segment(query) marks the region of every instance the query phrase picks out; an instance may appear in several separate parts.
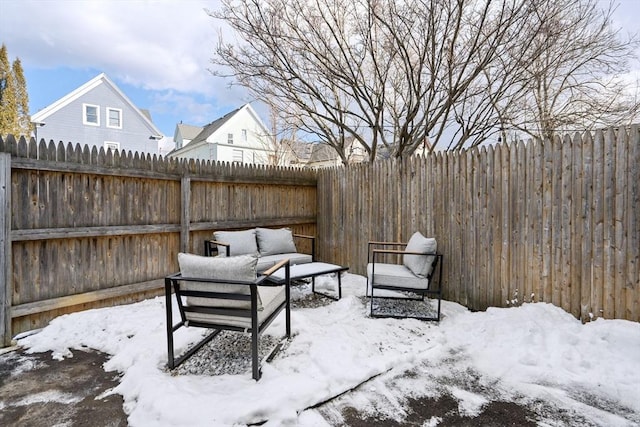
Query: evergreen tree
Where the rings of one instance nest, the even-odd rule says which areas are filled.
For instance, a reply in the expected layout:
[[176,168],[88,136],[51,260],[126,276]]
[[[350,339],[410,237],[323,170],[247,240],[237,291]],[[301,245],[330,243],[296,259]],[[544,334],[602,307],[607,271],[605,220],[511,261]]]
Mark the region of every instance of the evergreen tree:
[[31,130],[31,126],[28,108],[28,97],[24,75],[20,60],[16,59],[11,67],[8,57],[6,46],[3,44],[0,50],[0,135],[12,134],[17,137],[21,135],[28,136]]
[[14,78],[16,93],[16,97],[19,133],[24,135],[28,135],[32,132],[32,127],[29,111],[29,100],[26,83],[23,70],[20,59],[16,58],[12,65],[12,73]]

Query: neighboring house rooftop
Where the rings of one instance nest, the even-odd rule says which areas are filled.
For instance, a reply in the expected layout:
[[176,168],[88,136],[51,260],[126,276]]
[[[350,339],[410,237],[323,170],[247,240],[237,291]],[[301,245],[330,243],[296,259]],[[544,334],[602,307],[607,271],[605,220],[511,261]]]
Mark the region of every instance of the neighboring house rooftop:
[[332,161],[338,161],[339,157],[335,149],[327,144],[320,142],[313,142],[313,143],[298,141],[288,143],[294,157],[301,163],[305,164]]
[[325,143],[316,143],[312,145],[311,154],[309,158],[309,163],[315,163],[333,161],[338,161],[339,159],[338,154],[334,148]]
[[212,135],[216,131],[238,112],[242,107],[228,113],[225,115],[215,120],[209,124],[205,126],[197,136],[193,138],[192,143],[196,143],[202,141],[206,141],[208,137]]
[[203,127],[179,123],[177,126],[178,130],[184,139],[193,140],[203,129]]
[[[297,163],[309,167],[321,167],[341,164],[342,160],[335,149],[326,143],[320,142],[311,143],[299,141],[288,142],[293,159],[292,163]],[[351,139],[347,149],[348,159],[349,163],[361,162],[366,158],[360,145],[355,139]]]

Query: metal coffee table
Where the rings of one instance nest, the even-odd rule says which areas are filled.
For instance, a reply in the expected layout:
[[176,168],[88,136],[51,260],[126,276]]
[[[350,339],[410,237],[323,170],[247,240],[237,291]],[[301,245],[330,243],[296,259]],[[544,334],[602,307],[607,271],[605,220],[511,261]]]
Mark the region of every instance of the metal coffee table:
[[[319,262],[314,262],[310,263],[300,264],[290,266],[290,278],[291,280],[312,278],[312,292],[337,301],[341,298],[341,273],[348,270],[350,268],[332,264]],[[315,276],[337,273],[337,279],[338,285],[336,293],[337,297],[332,295],[316,291],[315,288]],[[284,283],[285,279],[285,269],[281,268],[270,276],[268,280],[277,284]]]

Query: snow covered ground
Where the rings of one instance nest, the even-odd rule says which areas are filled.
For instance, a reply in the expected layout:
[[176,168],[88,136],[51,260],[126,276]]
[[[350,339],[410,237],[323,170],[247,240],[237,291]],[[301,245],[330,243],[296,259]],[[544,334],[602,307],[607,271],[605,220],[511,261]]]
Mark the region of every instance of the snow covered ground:
[[[267,421],[267,425],[329,426],[329,422],[313,406],[362,384],[359,388],[341,397],[342,401],[362,412],[381,413],[401,420],[403,402],[409,397],[436,396],[446,393],[457,398],[461,410],[472,415],[493,398],[534,405],[543,402],[579,420],[577,424],[612,426],[640,426],[640,323],[600,319],[584,325],[561,309],[544,302],[474,313],[455,303],[443,302],[443,319],[439,324],[408,319],[373,319],[368,317],[364,277],[346,273],[343,278],[343,299],[316,307],[294,309],[292,313],[292,339],[270,363],[263,363],[263,377],[258,383],[252,380],[248,363],[241,362],[217,371],[205,370],[213,365],[222,366],[215,350],[204,348],[189,368],[172,373],[165,370],[166,350],[164,298],[160,297],[135,304],[87,311],[58,317],[39,333],[19,339],[19,344],[34,352],[52,351],[56,358],[70,357],[72,349],[92,348],[112,355],[103,369],[122,373],[120,384],[111,392],[122,394],[131,426],[200,426],[246,424]],[[204,331],[195,328],[183,329],[176,335],[177,353],[199,339]],[[212,341],[213,346],[247,346],[247,336],[237,333]],[[284,333],[284,318],[282,314],[266,331],[278,337]],[[492,396],[460,386],[473,381],[477,390],[491,390]],[[316,286],[331,286],[331,278],[320,277]],[[304,288],[294,291],[295,298],[305,298]],[[549,418],[542,425],[565,425]],[[438,425],[435,418],[427,425]]]

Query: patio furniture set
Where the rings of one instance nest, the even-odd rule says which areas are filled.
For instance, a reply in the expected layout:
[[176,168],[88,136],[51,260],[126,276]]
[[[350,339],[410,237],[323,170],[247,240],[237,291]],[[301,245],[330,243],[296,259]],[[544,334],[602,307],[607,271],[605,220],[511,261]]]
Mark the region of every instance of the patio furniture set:
[[[295,234],[285,228],[275,229],[259,228],[236,231],[218,231],[213,233],[213,239],[205,242],[205,256],[182,253],[178,254],[180,272],[165,278],[166,322],[168,353],[168,369],[174,369],[190,357],[222,331],[250,332],[251,336],[252,378],[259,381],[261,374],[258,350],[260,336],[281,312],[285,312],[285,340],[291,337],[290,298],[292,282],[310,280],[313,293],[335,300],[342,298],[342,275],[349,267],[316,261],[315,252],[315,237]],[[416,232],[407,243],[395,242],[369,242],[368,248],[366,296],[370,298],[370,317],[413,317],[423,320],[440,321],[442,256],[437,252],[436,241]],[[403,299],[424,300],[425,295],[437,299],[437,316],[397,315],[376,311],[375,299],[394,300]],[[182,327],[196,327],[210,329],[210,333],[177,358],[174,347],[174,333]],[[336,275],[335,291],[331,293],[316,291],[315,277],[329,274]],[[307,240],[311,247],[311,254],[299,253],[294,240]],[[176,298],[180,319],[177,325],[173,323],[172,294]],[[402,257],[402,264],[387,262],[390,256]],[[266,356],[267,361],[281,348],[282,341]]]

